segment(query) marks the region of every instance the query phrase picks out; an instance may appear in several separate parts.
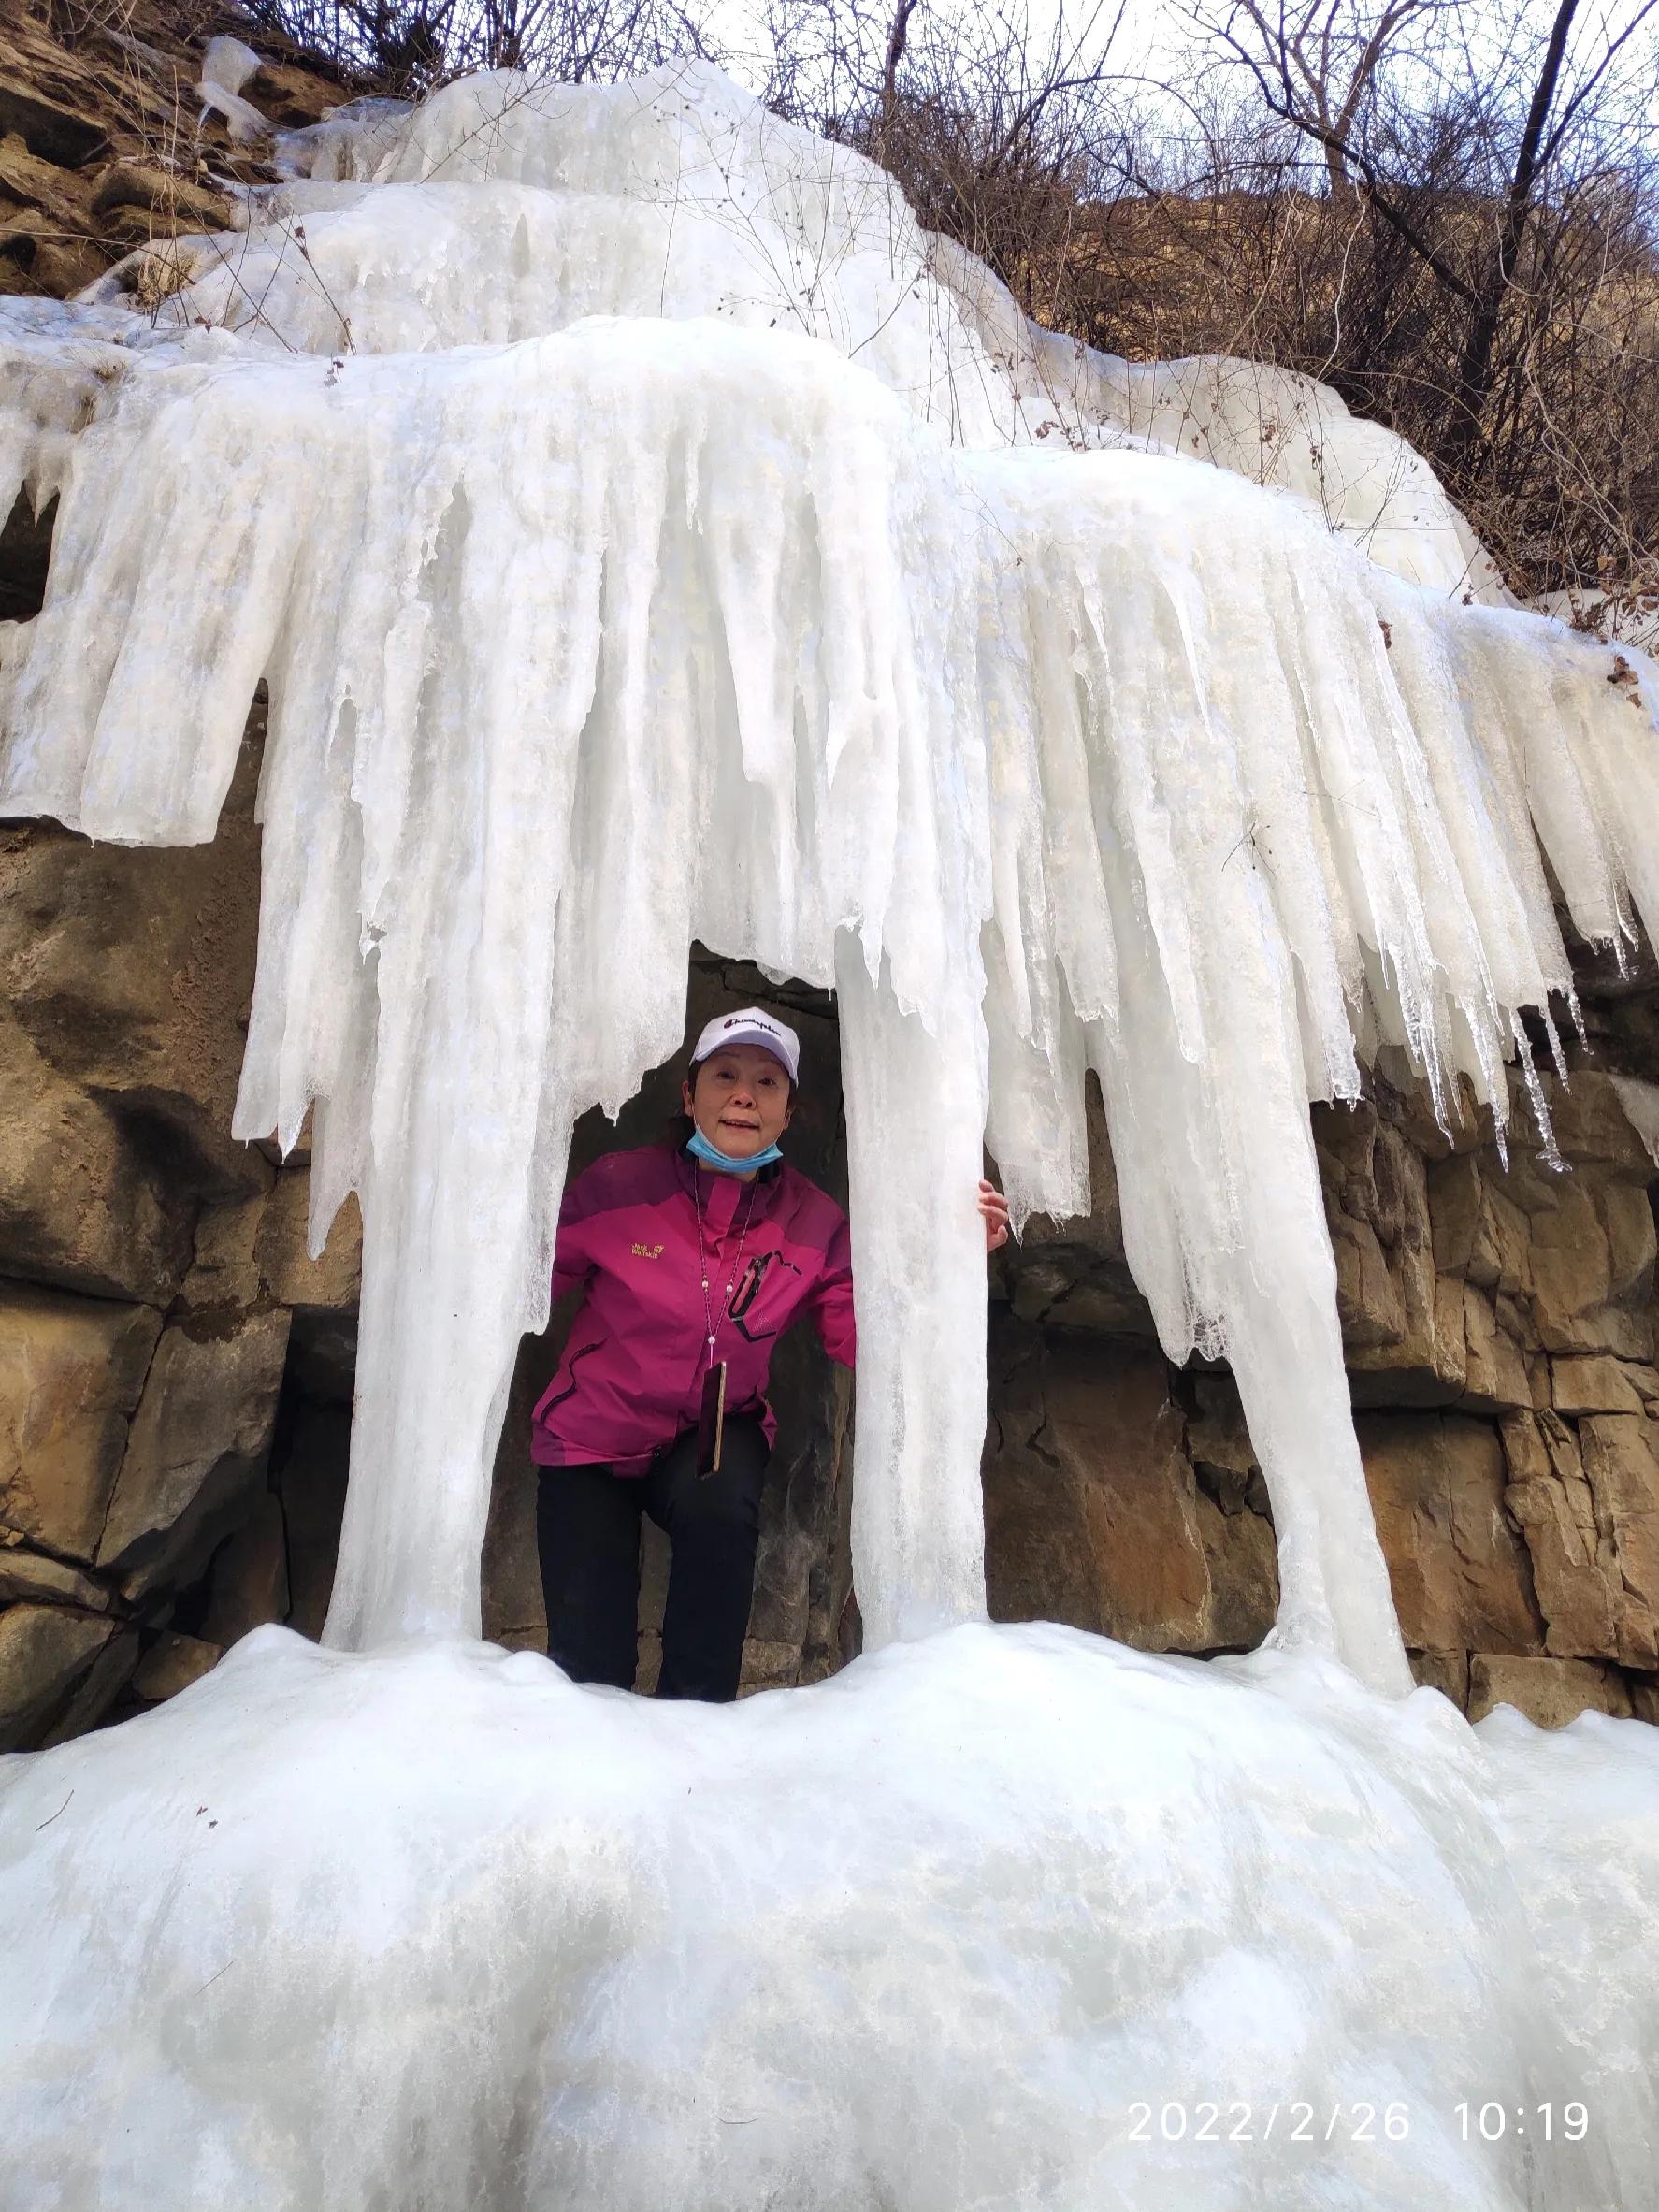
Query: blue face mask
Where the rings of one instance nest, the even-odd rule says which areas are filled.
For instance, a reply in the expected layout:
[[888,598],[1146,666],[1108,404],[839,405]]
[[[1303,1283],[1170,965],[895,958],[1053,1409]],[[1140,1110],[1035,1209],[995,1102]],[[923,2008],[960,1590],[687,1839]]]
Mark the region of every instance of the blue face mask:
[[685,1149],[695,1159],[717,1170],[729,1172],[744,1172],[774,1164],[784,1158],[779,1146],[774,1143],[760,1152],[746,1158],[734,1158],[726,1154],[708,1141],[699,1130],[695,1130]]

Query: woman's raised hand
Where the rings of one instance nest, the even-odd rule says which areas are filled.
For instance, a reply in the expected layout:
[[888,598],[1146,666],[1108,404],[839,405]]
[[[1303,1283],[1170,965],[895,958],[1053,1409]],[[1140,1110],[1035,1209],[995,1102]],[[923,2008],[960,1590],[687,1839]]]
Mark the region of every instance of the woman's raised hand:
[[981,1178],[977,1186],[977,1205],[986,1225],[986,1248],[988,1254],[1006,1242],[1010,1234],[1008,1200],[988,1180]]

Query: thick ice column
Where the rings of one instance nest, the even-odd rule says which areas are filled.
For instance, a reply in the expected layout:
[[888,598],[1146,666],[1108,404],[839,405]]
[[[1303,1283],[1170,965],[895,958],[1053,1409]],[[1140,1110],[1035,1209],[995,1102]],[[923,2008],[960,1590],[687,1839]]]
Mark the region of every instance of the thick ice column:
[[985,1120],[985,1047],[976,1007],[942,1006],[933,1032],[900,1009],[886,976],[873,982],[858,941],[844,931],[837,940],[837,983],[845,1106],[858,1349],[852,1531],[854,1578],[869,1648],[985,1615],[984,1527],[980,1468],[986,1421],[987,1276],[983,1224],[974,1206]]
[[[479,935],[474,964],[453,945],[426,1009],[431,1026],[418,1039],[424,1075],[405,1091],[383,1071],[372,1154],[362,1193],[365,1236],[350,1482],[325,1644],[362,1649],[407,1635],[481,1635],[481,1563],[494,1459],[521,1333],[538,1323],[524,1260],[540,1246],[536,1217],[555,1201],[564,1162],[538,1144],[546,1052],[545,1021],[534,1019],[550,967],[551,915],[535,915],[532,901],[489,896],[490,859],[473,860]],[[527,966],[528,989],[515,988]]]

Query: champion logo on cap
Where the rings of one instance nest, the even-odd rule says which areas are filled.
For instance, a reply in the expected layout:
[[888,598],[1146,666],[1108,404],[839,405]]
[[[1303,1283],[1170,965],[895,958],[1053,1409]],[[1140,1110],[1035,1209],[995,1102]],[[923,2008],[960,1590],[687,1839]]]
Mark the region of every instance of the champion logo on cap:
[[694,1067],[725,1042],[752,1042],[763,1047],[782,1063],[792,1083],[799,1083],[800,1041],[794,1030],[766,1014],[761,1008],[750,1007],[710,1020],[700,1035],[691,1059]]

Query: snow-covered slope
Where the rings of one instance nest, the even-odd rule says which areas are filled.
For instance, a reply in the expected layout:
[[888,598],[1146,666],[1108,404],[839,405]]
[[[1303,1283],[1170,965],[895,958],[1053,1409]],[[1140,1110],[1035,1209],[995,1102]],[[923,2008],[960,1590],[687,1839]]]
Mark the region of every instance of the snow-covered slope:
[[0,2205],[260,2212],[963,2212],[966,2206],[1107,2212],[1645,2212],[1651,2199],[1659,1732],[1590,1715],[1555,1739],[1506,1713],[1474,1732],[1436,1692],[1385,1704],[1320,1661],[1151,1658],[1065,1628],[966,1626],[861,1659],[833,1682],[714,1710],[576,1690],[540,1655],[453,1642],[338,1655],[268,1626],[155,1713],[0,1771],[6,2004],[0,2015]]
[[[545,1320],[553,1229],[574,1116],[623,1101],[681,1042],[690,939],[839,992],[859,1323],[854,1569],[873,1645],[980,1616],[984,1272],[969,1193],[988,1137],[1019,1213],[1085,1206],[1084,1068],[1099,1073],[1122,1189],[1126,1245],[1170,1354],[1227,1353],[1274,1502],[1283,1601],[1267,1670],[1292,1654],[1315,1730],[1387,1729],[1408,1679],[1354,1444],[1306,1100],[1356,1094],[1362,1056],[1391,1045],[1427,1080],[1443,1116],[1503,1103],[1519,1011],[1571,986],[1538,843],[1585,937],[1618,942],[1659,919],[1652,668],[1503,605],[1428,470],[1323,394],[1215,363],[1132,371],[1037,333],[975,267],[920,233],[880,175],[696,69],[626,86],[541,89],[481,79],[292,147],[303,178],[252,209],[246,234],[188,249],[188,284],[159,301],[153,255],[77,309],[0,309],[0,485],[62,499],[45,610],[0,637],[0,808],[134,842],[210,838],[255,683],[269,685],[260,959],[237,1130],[291,1140],[315,1100],[314,1241],[348,1188],[363,1195],[365,1265],[353,1472],[325,1662],[296,1670],[275,1635],[145,1727],[171,1762],[96,1992],[68,1977],[43,2080],[139,1999],[110,1988],[195,1961],[193,1924],[158,1903],[178,1869],[174,1793],[235,1777],[221,1729],[289,1699],[316,1724],[384,1681],[411,1727],[424,1666],[345,1655],[402,1640],[474,1637],[489,1469],[518,1336]],[[1239,1844],[1243,1872],[1216,1907],[1214,2002],[1306,2044],[1355,2097],[1455,2059],[1450,2112],[1486,2037],[1507,2103],[1546,2095],[1508,2023],[1525,2003],[1523,1919],[1435,1921],[1433,1971],[1411,1994],[1412,1931],[1371,1907],[1405,1850],[1450,1901],[1511,1842],[1463,1805],[1408,1844],[1369,1770],[1275,1800],[1337,1933],[1290,1973],[1356,1973],[1335,2027],[1277,1998],[1247,1952],[1264,1852],[1225,1677],[1165,1663],[1183,1698],[1164,1723],[1214,1769],[1197,1813],[1163,1814],[1126,1766],[1061,1825],[1126,1823],[1131,1858]],[[976,2113],[1003,2079],[1091,2112],[1088,2011],[1044,1960],[1083,1945],[1104,2015],[1125,2019],[1136,1921],[1089,1879],[1044,1947],[1041,1887],[1080,1878],[1050,1828],[1051,1760],[999,1741],[967,1835],[957,1767],[918,1768],[892,1820],[941,1843],[963,1903],[1017,1924],[980,1963],[1031,2039],[964,2060]],[[554,2070],[580,2079],[587,1988],[666,1901],[650,1854],[609,1867],[604,1827],[660,1818],[632,1768],[612,1800],[573,1799],[574,1855],[547,1858],[529,1889],[621,1934],[525,1933],[557,2002]],[[228,2113],[274,2111],[281,1962],[304,1913],[285,1895],[230,2017],[257,2080],[187,2066],[162,2124],[214,2146],[178,2202],[364,2203],[353,2145],[328,2134],[327,2187],[253,2191]],[[1444,2110],[1415,2196],[1347,2146],[1326,2199],[1291,2165],[1170,2151],[1168,2204],[1573,2204],[1514,2141],[1455,2157]],[[685,2184],[683,2204],[959,2205],[963,2190],[858,2147],[887,2107],[867,2070],[834,2152],[802,2106],[740,2181]],[[608,2045],[571,2118],[510,2036],[461,2071],[516,2067],[498,2143],[574,2128],[582,2204],[669,2201],[615,2179],[641,2079]],[[145,1821],[146,1786],[119,1741],[50,1755],[90,1825],[34,1844],[35,1769],[13,1783],[25,1919],[64,1851],[91,1878]],[[1024,2161],[986,2201],[1113,2204],[1097,2161],[1023,2119]],[[385,1929],[415,1950],[396,2006],[444,2008],[478,1970],[465,1946],[412,1932],[415,1889],[388,1875]],[[940,1923],[901,1914],[892,1979],[866,1960],[824,2002],[849,2037],[897,1985],[958,2001],[920,1967]],[[639,1721],[605,1697],[568,1694],[578,1737],[642,1728],[693,1749],[767,1724],[719,1713]],[[1132,2048],[1148,2099],[1190,2077],[1184,2008],[1159,2001]],[[1620,2050],[1655,2047],[1651,1907],[1618,1971]],[[718,1809],[698,1849],[726,1907],[753,1879],[754,1812]],[[410,2127],[384,2187],[387,2205],[461,2203]],[[340,1973],[369,2006],[370,1905],[330,1887]],[[1031,1697],[1115,1696],[1112,1665],[1070,1639]],[[458,1811],[438,1843],[497,1879],[519,1841]],[[801,1693],[802,1728],[857,1698],[876,1734],[891,1674],[868,1664],[854,1688]],[[649,2176],[700,2173],[702,2116],[673,2109]],[[1589,2002],[1567,1973],[1540,2044],[1559,2075]],[[482,2202],[536,2202],[505,2150],[480,2153]],[[283,1843],[257,1791],[248,1812],[249,1895]],[[436,1769],[476,1786],[460,1709],[437,1723]],[[642,2023],[680,1954],[640,1934]],[[342,1996],[338,2020],[373,2093],[371,2012]],[[290,1833],[311,1879],[329,1831],[326,1793]],[[1179,1882],[1156,1897],[1156,1959],[1182,1953]],[[856,1729],[824,1768],[856,1801],[868,1757]],[[1618,1797],[1613,1728],[1586,1736],[1585,1765]],[[788,1912],[761,1941],[768,1975],[787,1974]],[[109,2125],[113,2094],[88,2076],[80,2124]],[[941,1684],[978,1644],[930,1646]],[[533,1766],[557,1802],[563,1736]],[[113,2202],[148,2201],[141,2160]]]

